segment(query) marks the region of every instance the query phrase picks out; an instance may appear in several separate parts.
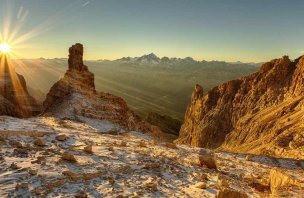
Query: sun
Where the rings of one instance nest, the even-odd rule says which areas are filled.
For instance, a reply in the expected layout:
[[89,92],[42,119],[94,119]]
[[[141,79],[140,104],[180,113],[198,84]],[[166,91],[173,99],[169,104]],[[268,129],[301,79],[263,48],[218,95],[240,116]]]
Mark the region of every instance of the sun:
[[10,51],[10,46],[6,43],[1,43],[0,45],[0,49],[1,53],[9,53]]

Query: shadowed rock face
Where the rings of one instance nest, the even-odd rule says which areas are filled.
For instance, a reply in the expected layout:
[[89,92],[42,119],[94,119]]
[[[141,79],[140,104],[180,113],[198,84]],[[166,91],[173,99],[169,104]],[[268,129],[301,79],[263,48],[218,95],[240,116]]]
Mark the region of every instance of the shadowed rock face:
[[40,107],[32,96],[30,96],[27,89],[26,82],[23,76],[16,73],[13,66],[9,62],[7,55],[0,55],[0,115],[5,115],[17,117],[28,117],[36,115],[40,112]]
[[150,112],[147,116],[145,120],[151,124],[152,124],[161,128],[163,132],[173,136],[174,138],[175,139],[178,135],[179,129],[180,131],[181,121],[178,120],[166,115],[161,115],[154,112]]
[[79,43],[76,43],[76,44],[69,48],[69,61],[68,59],[69,69],[72,70],[76,70],[81,72],[82,71],[88,71],[88,67],[83,64],[83,45]]
[[201,87],[197,85],[192,95],[192,100],[188,107],[185,117],[184,123],[181,128],[179,137],[176,141],[176,143],[209,148],[216,148],[220,147],[225,150],[237,152],[246,152],[258,154],[265,154],[296,158],[303,158],[304,144],[304,126],[303,122],[304,116],[304,91],[303,87],[304,83],[304,57],[300,57],[293,62],[286,56],[276,59],[262,65],[259,71],[248,76],[227,82],[210,90],[207,94],[203,96]]

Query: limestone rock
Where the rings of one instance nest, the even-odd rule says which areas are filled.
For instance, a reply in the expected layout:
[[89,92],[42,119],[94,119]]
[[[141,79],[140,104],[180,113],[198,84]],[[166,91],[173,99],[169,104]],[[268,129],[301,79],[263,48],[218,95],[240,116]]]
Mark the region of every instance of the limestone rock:
[[248,195],[244,193],[231,189],[226,188],[224,189],[219,190],[216,196],[216,198],[248,198]]
[[60,141],[64,141],[67,140],[68,137],[65,135],[64,134],[56,136],[56,140]]
[[75,198],[88,198],[88,196],[85,191],[82,191],[78,192],[75,196]]
[[245,158],[246,161],[252,161],[253,157],[251,155],[247,155]]
[[34,188],[33,192],[37,195],[41,195],[43,192],[42,188],[41,187],[38,187]]
[[229,187],[229,184],[227,180],[223,178],[220,178],[218,181],[218,185],[221,187]]
[[217,170],[216,160],[214,154],[209,152],[201,152],[199,156],[199,161],[201,166],[205,166],[210,169],[215,169]]
[[92,146],[93,145],[89,145],[84,147],[84,151],[88,153],[93,153]]
[[19,169],[20,168],[16,163],[12,163],[10,166],[10,168],[15,169]]
[[303,124],[302,120],[304,116],[303,106],[304,107],[303,85],[304,81],[304,55],[293,62],[286,56],[279,59],[275,59],[262,65],[259,71],[244,77],[234,80],[229,81],[211,89],[204,96],[202,86],[196,85],[192,95],[192,99],[187,109],[184,122],[181,128],[179,137],[176,141],[177,143],[213,149],[220,148],[227,151],[257,154],[264,154],[276,156],[298,158],[303,159],[304,146],[297,137],[304,137]]
[[203,189],[205,189],[207,186],[205,182],[199,182],[193,186],[196,188]]
[[39,170],[29,169],[29,174],[32,175],[37,175],[38,171]]
[[46,146],[46,141],[43,139],[39,138],[34,141],[34,145],[41,147],[42,147]]
[[77,162],[77,161],[73,154],[66,152],[64,152],[61,157],[62,160],[65,160],[71,162]]

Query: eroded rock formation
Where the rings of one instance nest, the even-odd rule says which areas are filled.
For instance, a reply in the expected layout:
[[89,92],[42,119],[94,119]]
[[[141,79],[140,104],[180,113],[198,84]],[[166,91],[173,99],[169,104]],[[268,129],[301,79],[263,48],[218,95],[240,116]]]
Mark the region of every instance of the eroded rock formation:
[[56,117],[72,119],[91,118],[98,120],[107,120],[118,124],[130,130],[147,131],[159,135],[161,134],[161,130],[157,127],[153,126],[142,120],[131,111],[129,109],[126,103],[123,99],[110,94],[96,91],[94,83],[94,74],[89,71],[87,66],[83,64],[83,45],[78,43],[69,48],[69,61],[68,59],[69,68],[65,74],[64,77],[54,84],[47,95],[46,99],[43,104],[44,108],[44,115],[51,115]]
[[28,117],[36,115],[40,112],[40,107],[32,96],[29,95],[24,77],[15,72],[13,65],[9,62],[9,58],[5,54],[1,54],[0,57],[0,115],[5,115],[17,117]]
[[180,136],[176,141],[177,143],[209,148],[221,148],[229,151],[259,154],[263,154],[286,157],[300,158],[304,158],[304,126],[303,122],[304,118],[304,55],[293,62],[286,56],[279,59],[275,59],[262,65],[259,71],[245,77],[230,81],[214,88],[204,95],[201,87],[197,84],[192,95],[192,100],[186,112],[184,123],[180,131]]

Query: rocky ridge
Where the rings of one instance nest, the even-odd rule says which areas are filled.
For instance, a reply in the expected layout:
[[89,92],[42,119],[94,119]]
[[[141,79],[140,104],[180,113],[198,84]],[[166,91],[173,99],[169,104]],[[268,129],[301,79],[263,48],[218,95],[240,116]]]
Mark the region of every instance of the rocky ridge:
[[69,67],[63,78],[53,85],[48,94],[43,104],[44,109],[43,114],[45,116],[54,116],[58,118],[77,120],[83,120],[90,118],[97,120],[107,120],[125,127],[126,129],[139,131],[150,132],[160,137],[162,133],[158,127],[150,125],[150,124],[142,120],[137,116],[128,108],[126,103],[122,98],[106,93],[96,91],[94,81],[94,74],[89,71],[87,66],[83,64],[83,45],[78,43],[69,48],[69,57],[68,61]]
[[0,71],[1,69],[0,76],[0,115],[6,115],[18,117],[27,117],[34,116],[40,113],[41,109],[34,98],[29,94],[27,89],[26,82],[23,76],[16,73],[14,68],[9,59],[8,55],[4,54],[0,54]]
[[259,70],[251,75],[227,82],[214,88],[204,95],[202,86],[196,85],[192,95],[192,100],[188,107],[185,117],[184,123],[181,128],[179,137],[176,141],[177,143],[208,148],[220,148],[229,151],[247,153],[272,155],[273,156],[296,158],[304,159],[304,127],[303,123],[304,113],[303,109],[304,105],[304,91],[303,87],[304,79],[304,55],[293,62],[286,56],[279,59],[275,59],[267,63],[263,64]]

